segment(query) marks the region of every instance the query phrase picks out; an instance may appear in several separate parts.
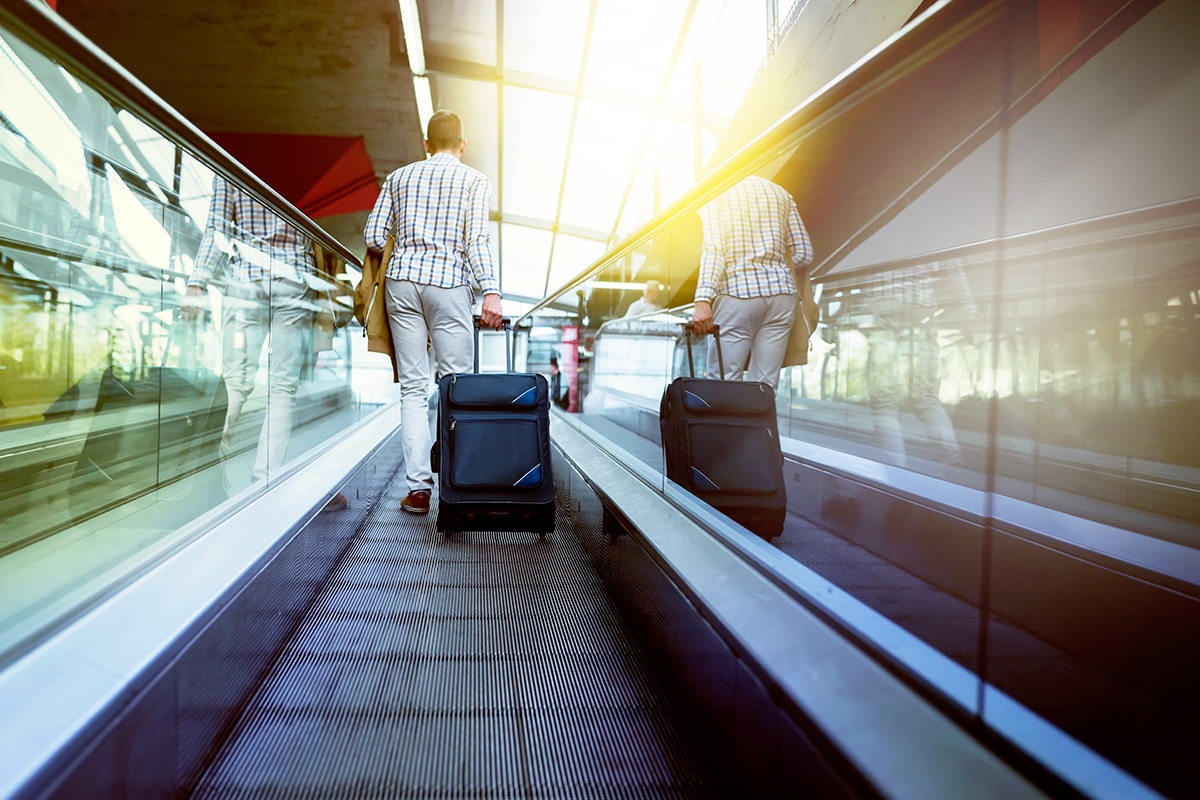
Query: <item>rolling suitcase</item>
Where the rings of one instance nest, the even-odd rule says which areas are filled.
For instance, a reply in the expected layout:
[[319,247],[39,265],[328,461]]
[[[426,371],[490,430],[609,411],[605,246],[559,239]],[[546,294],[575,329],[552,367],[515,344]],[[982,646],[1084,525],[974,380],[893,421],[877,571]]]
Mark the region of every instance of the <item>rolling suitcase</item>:
[[502,325],[510,346],[506,347],[508,372],[502,373],[479,373],[480,319],[475,317],[476,352],[474,373],[444,375],[438,383],[437,433],[432,461],[439,478],[438,531],[450,532],[468,530],[527,530],[543,536],[554,529],[555,502],[549,436],[549,385],[544,375],[511,372],[511,320],[505,319]]
[[[668,478],[767,541],[781,533],[786,515],[786,490],[782,468],[783,460],[777,426],[774,391],[767,383],[696,378],[692,354],[692,325],[685,326],[691,377],[677,377],[664,392],[660,406],[660,426]],[[723,375],[719,330],[714,327],[713,335]]]

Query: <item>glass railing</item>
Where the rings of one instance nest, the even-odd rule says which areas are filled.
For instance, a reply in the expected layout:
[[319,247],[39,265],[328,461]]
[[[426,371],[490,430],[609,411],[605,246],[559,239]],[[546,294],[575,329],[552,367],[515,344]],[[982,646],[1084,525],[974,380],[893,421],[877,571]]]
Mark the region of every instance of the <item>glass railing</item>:
[[351,369],[358,336],[350,336],[349,276],[359,262],[353,254],[242,167],[37,2],[6,3],[0,15],[0,663],[20,653],[48,632],[186,542],[200,517],[252,495],[296,461],[353,424],[371,405],[360,401],[372,379]]
[[[672,379],[690,372],[680,324],[690,320],[704,244],[713,238],[699,211],[726,189],[751,174],[766,178],[790,192],[812,238],[819,323],[804,364],[782,369],[775,401],[785,448],[829,459],[831,472],[851,462],[878,494],[839,496],[832,484],[792,488],[821,500],[806,522],[794,514],[773,547],[846,590],[973,677],[976,691],[953,691],[984,725],[1004,726],[1005,696],[1155,788],[1178,796],[1194,789],[1200,773],[1177,755],[1180,741],[1196,741],[1194,670],[1200,657],[1190,641],[1200,590],[1200,305],[1200,161],[1194,153],[1200,103],[1200,53],[1191,41],[1200,19],[1192,2],[1102,2],[1055,16],[1019,2],[941,3],[773,127],[522,319],[540,353],[556,355],[572,390],[572,412],[557,422],[577,425],[652,469],[669,495],[658,428],[659,398]],[[887,505],[884,496],[920,498],[943,514],[946,530],[928,530],[922,505]],[[708,375],[708,340],[695,343],[695,372]],[[852,569],[845,561],[847,540],[868,566]]]

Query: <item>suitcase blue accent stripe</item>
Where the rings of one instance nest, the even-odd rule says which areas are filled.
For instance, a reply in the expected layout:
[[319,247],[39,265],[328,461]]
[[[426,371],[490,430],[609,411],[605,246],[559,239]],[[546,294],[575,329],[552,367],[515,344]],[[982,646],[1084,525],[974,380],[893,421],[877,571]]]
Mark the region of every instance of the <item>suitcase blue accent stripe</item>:
[[711,408],[711,405],[700,396],[690,391],[685,391],[685,396],[691,400],[694,401],[695,407]]
[[697,468],[692,465],[691,474],[693,483],[697,488],[713,490],[718,490],[721,488],[716,484]]
[[511,405],[532,406],[536,405],[537,395],[537,386],[535,385],[511,401]]
[[527,487],[540,485],[541,479],[541,465],[537,464],[513,484],[516,487]]

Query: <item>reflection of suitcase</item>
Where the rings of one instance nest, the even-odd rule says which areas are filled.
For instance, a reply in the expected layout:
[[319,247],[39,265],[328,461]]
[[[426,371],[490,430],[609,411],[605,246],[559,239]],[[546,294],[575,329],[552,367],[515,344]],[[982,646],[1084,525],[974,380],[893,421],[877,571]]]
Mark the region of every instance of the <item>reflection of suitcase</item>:
[[[439,382],[438,430],[433,461],[439,476],[438,530],[525,530],[544,534],[554,529],[554,487],[550,458],[549,421],[549,386],[544,376],[533,373],[478,373],[479,320],[476,316],[476,373],[444,375]],[[511,340],[510,321],[505,319],[503,327]],[[509,371],[511,367],[511,347],[507,347]]]
[[[202,368],[178,368],[162,366],[149,369],[143,379],[122,382],[114,377],[110,367],[103,374],[90,430],[70,481],[70,504],[75,513],[87,513],[169,484],[179,495],[191,491],[190,480],[196,471],[219,461],[219,448],[229,399],[222,378]],[[166,363],[172,340],[168,339],[162,363]]]
[[[786,514],[786,495],[773,389],[765,383],[684,377],[676,378],[665,390],[660,407],[660,424],[668,478],[761,537],[769,539],[781,534]],[[691,346],[691,325],[685,326],[689,363],[694,376]],[[720,361],[719,330],[714,329],[714,339]]]

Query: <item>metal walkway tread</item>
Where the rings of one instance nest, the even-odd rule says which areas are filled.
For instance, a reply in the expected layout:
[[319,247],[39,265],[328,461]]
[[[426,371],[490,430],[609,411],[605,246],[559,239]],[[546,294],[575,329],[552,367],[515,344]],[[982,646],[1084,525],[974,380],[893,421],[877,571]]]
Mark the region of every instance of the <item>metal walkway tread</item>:
[[532,533],[460,533],[447,538],[434,530],[435,511],[423,518],[401,513],[398,495],[385,497],[343,556],[293,638],[193,793],[195,798],[692,798],[713,796],[715,784],[687,750],[670,707],[608,597],[561,508],[556,531],[542,540]]

